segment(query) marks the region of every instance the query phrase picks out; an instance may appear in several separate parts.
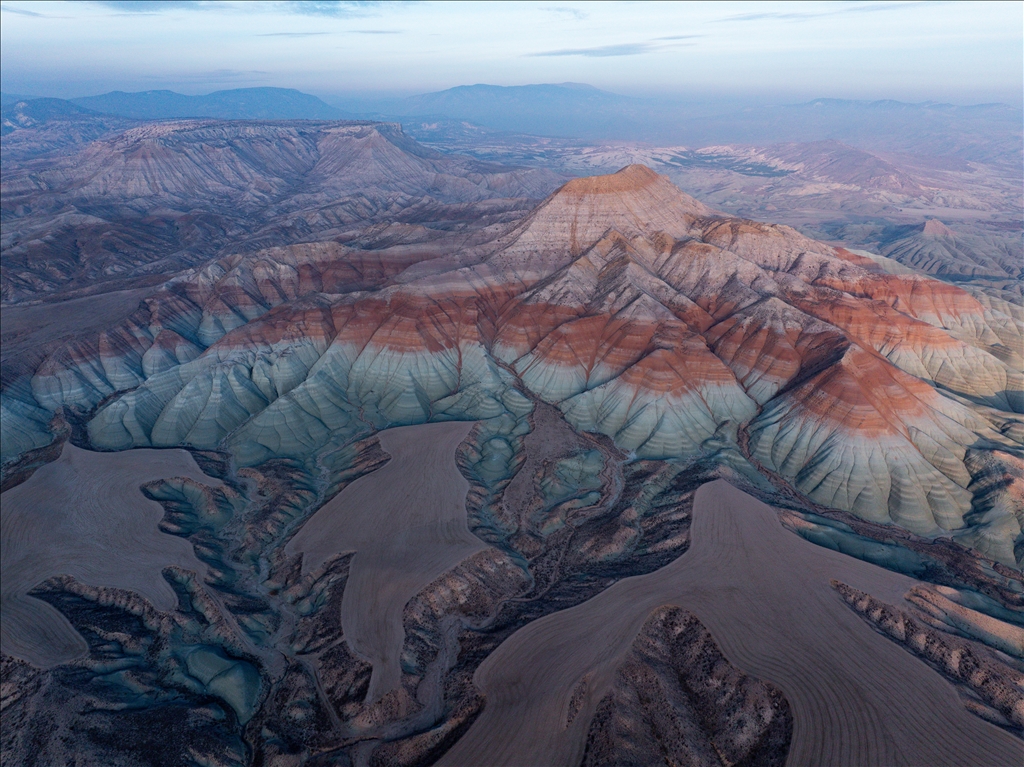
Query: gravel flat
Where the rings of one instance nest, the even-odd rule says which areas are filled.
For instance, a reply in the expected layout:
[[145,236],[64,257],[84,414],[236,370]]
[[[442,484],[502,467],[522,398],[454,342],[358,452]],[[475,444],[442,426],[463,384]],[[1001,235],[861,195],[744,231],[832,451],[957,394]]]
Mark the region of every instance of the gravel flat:
[[128,588],[140,593],[160,609],[170,609],[175,603],[174,592],[161,575],[162,568],[173,564],[204,574],[207,567],[195,557],[190,542],[159,531],[163,508],[143,495],[139,486],[152,480],[182,476],[212,485],[220,482],[204,475],[187,451],[139,449],[118,453],[91,452],[66,444],[59,459],[38,469],[29,479],[0,496],[0,596],[3,602],[0,641],[4,652],[45,668],[78,657],[86,651],[85,642],[58,611],[46,603],[26,595],[31,588],[53,575],[69,574],[90,585]]
[[[582,757],[589,719],[612,681],[614,672],[649,614],[661,604],[675,604],[693,612],[708,627],[729,660],[740,669],[776,684],[793,706],[794,734],[788,765],[1004,765],[1024,763],[1024,743],[965,711],[951,685],[918,659],[875,632],[843,603],[828,582],[834,577],[895,604],[916,581],[814,545],[783,529],[774,510],[720,480],[700,488],[695,499],[691,549],[673,563],[649,575],[625,579],[582,605],[538,620],[519,630],[480,666],[474,680],[488,698],[483,714],[439,763],[447,765],[570,765]],[[580,712],[569,727],[565,726],[573,689],[586,676],[588,689]]]

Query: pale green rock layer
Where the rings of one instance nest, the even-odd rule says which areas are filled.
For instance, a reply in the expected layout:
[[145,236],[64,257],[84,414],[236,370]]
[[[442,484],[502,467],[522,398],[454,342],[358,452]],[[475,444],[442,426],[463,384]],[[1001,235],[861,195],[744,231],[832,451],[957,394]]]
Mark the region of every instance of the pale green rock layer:
[[[910,424],[910,438],[860,438],[827,421],[810,420],[782,394],[760,409],[738,382],[670,392],[651,391],[600,373],[583,378],[575,368],[538,361],[524,364],[520,380],[495,360],[481,343],[466,341],[456,350],[395,353],[372,344],[359,348],[339,338],[324,349],[311,341],[258,349],[211,349],[197,358],[155,374],[98,409],[86,426],[93,447],[110,450],[185,445],[200,449],[229,449],[239,466],[254,466],[272,458],[290,458],[309,464],[327,445],[342,445],[385,427],[441,420],[494,420],[506,414],[518,421],[533,408],[518,386],[557,406],[576,429],[607,434],[621,448],[640,458],[685,459],[712,453],[722,445],[737,445],[739,428],[747,429],[752,457],[822,506],[848,511],[870,521],[896,524],[925,537],[956,532],[964,542],[1005,563],[1015,563],[1014,544],[1021,536],[1021,514],[1006,501],[965,522],[972,509],[971,473],[964,465],[965,453],[987,429],[968,408],[951,401],[926,424]],[[4,442],[14,454],[46,444],[49,410],[8,397],[4,398]],[[486,443],[485,465],[497,460],[504,475],[512,451],[499,443]],[[90,404],[102,390],[62,390],[60,400]]]
[[[990,299],[976,313],[958,313],[939,302],[919,315],[899,314],[919,339],[942,333],[941,349],[894,331],[860,339],[827,321],[821,296],[854,307],[858,282],[874,279],[858,267],[835,258],[826,247],[783,227],[708,218],[704,207],[659,182],[634,196],[557,194],[486,248],[421,263],[380,291],[328,294],[301,287],[299,255],[278,251],[225,258],[170,281],[124,324],[101,334],[97,342],[76,341],[47,360],[32,378],[11,385],[1,398],[4,464],[51,442],[50,420],[63,407],[78,413],[94,449],[176,446],[229,451],[238,467],[253,467],[276,457],[312,468],[328,453],[387,427],[443,420],[521,421],[531,409],[530,396],[555,405],[577,430],[603,433],[636,459],[691,459],[737,450],[820,505],[929,536],[950,535],[1005,564],[1024,563],[1024,494],[984,478],[1018,471],[1024,434],[1020,347],[1024,324],[1012,306]],[[849,376],[869,347],[884,366],[932,386],[887,434],[866,437],[853,413],[850,422],[814,415],[796,395],[819,365]],[[418,326],[419,340],[396,342],[391,302],[440,300],[449,295],[478,297],[481,304],[441,330]],[[595,315],[614,318],[618,330],[606,327],[593,352],[571,346],[580,323]],[[503,335],[506,323],[537,308],[538,337],[527,341]],[[642,327],[657,329],[631,360],[613,362],[611,353]],[[363,300],[384,306],[377,321],[360,315]],[[1005,451],[997,466],[967,457],[995,450]],[[509,291],[505,309],[483,297],[494,289]],[[848,281],[851,294],[817,286],[831,279]],[[880,323],[900,310],[874,301]],[[498,437],[485,462],[506,460]],[[929,280],[921,278],[911,287],[927,291]]]

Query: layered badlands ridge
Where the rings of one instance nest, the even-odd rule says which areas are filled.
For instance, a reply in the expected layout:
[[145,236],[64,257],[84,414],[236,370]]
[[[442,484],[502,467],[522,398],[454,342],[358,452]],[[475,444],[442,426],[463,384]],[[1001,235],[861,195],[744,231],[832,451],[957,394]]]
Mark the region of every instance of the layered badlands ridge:
[[3,156],[0,294],[5,302],[32,301],[48,293],[96,289],[99,283],[136,287],[228,253],[341,237],[375,222],[458,223],[471,228],[511,214],[517,219],[558,184],[560,176],[543,169],[514,169],[438,153],[409,140],[397,124],[362,122],[178,120],[141,125],[57,155],[27,161],[11,155],[6,137]]
[[323,450],[389,426],[438,420],[499,418],[529,412],[531,395],[558,406],[575,428],[610,435],[619,447],[645,458],[687,458],[739,451],[773,482],[788,484],[817,504],[928,536],[952,536],[1004,564],[1024,562],[1024,492],[1020,486],[1024,401],[1021,322],[1016,308],[922,276],[888,274],[868,259],[809,239],[788,228],[732,218],[711,211],[644,166],[630,166],[614,174],[566,183],[525,219],[482,244],[430,250],[401,245],[369,251],[328,243],[291,246],[224,258],[169,281],[124,322],[93,339],[77,340],[48,357],[31,378],[9,385],[3,400],[3,449],[5,462],[49,443],[52,414],[64,407],[84,418],[92,447],[111,450],[179,445],[229,450],[241,467],[284,456],[314,464]]

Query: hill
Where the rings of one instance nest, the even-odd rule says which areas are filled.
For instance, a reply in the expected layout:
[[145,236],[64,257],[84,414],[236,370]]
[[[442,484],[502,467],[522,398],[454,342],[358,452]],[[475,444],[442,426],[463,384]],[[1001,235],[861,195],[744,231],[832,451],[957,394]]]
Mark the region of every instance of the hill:
[[341,119],[344,114],[314,96],[293,89],[263,87],[226,90],[199,96],[187,96],[168,90],[158,90],[128,93],[119,91],[93,96],[71,99],[74,103],[94,111],[138,119],[205,118],[257,120],[305,119],[322,120]]

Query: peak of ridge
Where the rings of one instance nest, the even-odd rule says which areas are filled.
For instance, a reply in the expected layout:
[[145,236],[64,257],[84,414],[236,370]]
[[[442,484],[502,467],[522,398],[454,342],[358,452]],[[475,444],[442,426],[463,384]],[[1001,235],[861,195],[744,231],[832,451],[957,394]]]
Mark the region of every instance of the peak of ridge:
[[714,214],[712,210],[680,190],[667,178],[642,165],[630,165],[613,174],[575,179],[567,183],[553,193],[512,231],[511,241],[500,250],[493,262],[540,273],[551,273],[582,254],[613,230],[629,241],[636,237],[655,238],[663,234],[676,238],[688,236],[697,219]]
[[945,224],[937,219],[931,219],[926,222],[923,229],[923,234],[927,236],[936,237],[951,237],[955,234]]
[[565,184],[556,194],[562,193],[578,195],[609,194],[619,194],[639,191],[644,188],[661,180],[666,180],[644,164],[631,164],[612,174],[586,177],[574,179]]
[[713,211],[697,200],[681,190],[666,176],[659,174],[644,164],[633,164],[624,167],[612,174],[576,178],[568,182],[551,194],[545,203],[538,210],[551,205],[566,205],[574,208],[587,209],[593,214],[606,216],[617,211],[624,212],[639,204],[670,208],[673,215],[698,216],[711,215]]

